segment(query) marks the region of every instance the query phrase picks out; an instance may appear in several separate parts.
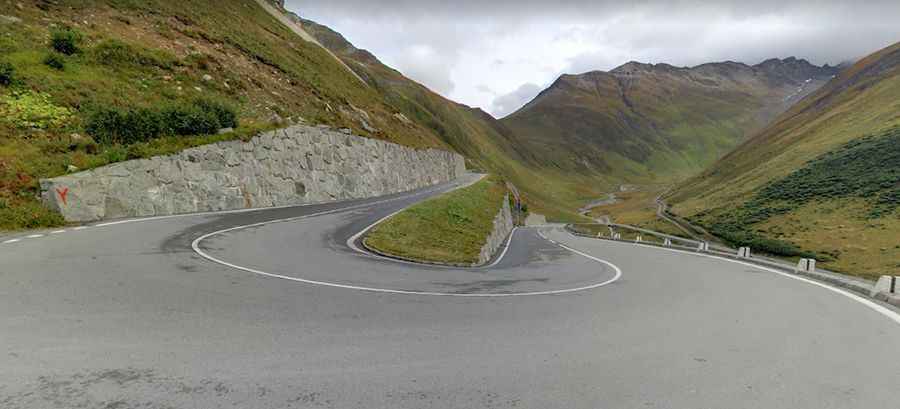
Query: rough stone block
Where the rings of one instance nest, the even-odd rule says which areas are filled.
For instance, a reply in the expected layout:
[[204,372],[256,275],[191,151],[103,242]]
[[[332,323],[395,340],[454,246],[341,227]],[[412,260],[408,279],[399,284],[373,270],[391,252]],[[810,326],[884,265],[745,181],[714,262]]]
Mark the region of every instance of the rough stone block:
[[93,170],[41,181],[42,199],[47,206],[60,211],[67,220],[81,222],[112,218],[169,214],[315,202],[335,199],[367,197],[410,190],[455,179],[465,173],[464,160],[460,155],[438,150],[417,150],[386,142],[341,134],[334,130],[297,125],[285,129],[261,134],[247,142],[230,141],[189,149],[177,154],[115,164]]

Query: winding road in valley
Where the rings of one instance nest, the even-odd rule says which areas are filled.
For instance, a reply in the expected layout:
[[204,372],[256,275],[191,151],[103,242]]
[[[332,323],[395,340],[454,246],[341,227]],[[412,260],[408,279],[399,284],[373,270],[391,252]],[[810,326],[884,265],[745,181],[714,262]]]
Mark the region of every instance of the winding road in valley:
[[6,239],[0,245],[0,394],[1,408],[752,408],[895,408],[900,377],[900,318],[895,311],[821,284],[723,259],[630,244],[575,237],[555,225],[516,229],[503,256],[490,267],[473,269],[431,267],[386,260],[354,250],[353,238],[372,223],[405,207],[470,180],[385,197],[317,205],[133,220]]

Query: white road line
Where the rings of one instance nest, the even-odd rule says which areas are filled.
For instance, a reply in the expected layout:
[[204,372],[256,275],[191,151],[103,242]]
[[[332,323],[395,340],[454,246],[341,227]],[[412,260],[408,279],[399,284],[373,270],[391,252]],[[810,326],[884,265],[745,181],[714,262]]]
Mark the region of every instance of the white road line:
[[[814,285],[849,298],[860,303],[869,308],[883,315],[900,325],[900,314],[878,303],[851,292],[811,279],[787,273],[771,268],[751,263],[708,254],[700,253],[691,251],[658,247],[645,244],[630,243],[634,245],[672,252],[692,255],[734,263],[774,273],[780,276]],[[567,232],[565,232],[573,237],[579,237]]]
[[51,234],[61,234],[66,232],[66,230],[56,230],[58,231],[53,231],[49,233]]
[[3,242],[1,243],[4,244],[10,244],[18,242],[22,240],[23,239],[18,238],[16,239],[10,239]]
[[75,231],[87,229],[90,226],[77,226],[79,227],[74,227],[73,230],[77,230]]
[[518,229],[518,226],[514,226],[512,231],[509,234],[506,240],[503,248],[501,254],[497,257],[495,261],[485,267],[490,268],[497,266],[505,256],[510,246],[512,238]]
[[[372,292],[408,295],[458,297],[503,297],[526,296],[554,295],[578,292],[599,288],[617,281],[622,275],[622,269],[611,263],[558,243],[555,244],[569,251],[608,266],[615,271],[614,277],[603,282],[581,287],[567,289],[514,293],[455,293],[412,291],[356,286],[322,281],[311,280],[278,274],[270,273],[226,262],[213,257],[199,249],[198,242],[217,233],[212,233],[194,241],[192,246],[197,254],[213,262],[239,270],[267,277],[275,278],[315,285]],[[546,237],[539,231],[540,237]],[[312,217],[317,215],[309,215]]]
[[32,235],[26,236],[27,239],[34,239],[44,237],[44,235],[42,234],[34,234]]
[[[228,232],[271,224],[305,219],[330,214],[344,212],[401,199],[395,198],[382,201],[364,204],[285,219],[274,220],[242,226],[237,226],[209,233],[195,239],[192,243],[192,247],[195,253],[212,262],[235,269],[263,276],[308,284],[370,292],[409,295],[457,297],[503,297],[526,296],[553,295],[571,293],[595,289],[615,282],[623,275],[620,268],[611,263],[558,243],[553,243],[569,251],[610,267],[615,271],[615,275],[609,280],[581,287],[556,290],[514,293],[456,293],[413,291],[357,286],[306,279],[268,272],[238,265],[216,258],[205,252],[200,247],[200,243],[208,238]],[[539,229],[538,234],[543,238],[549,240]]]

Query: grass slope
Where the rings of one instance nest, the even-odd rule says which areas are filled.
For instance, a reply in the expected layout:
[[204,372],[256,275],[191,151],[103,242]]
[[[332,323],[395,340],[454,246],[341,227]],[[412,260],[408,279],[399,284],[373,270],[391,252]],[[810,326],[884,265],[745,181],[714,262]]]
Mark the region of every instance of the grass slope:
[[556,168],[588,175],[600,175],[631,183],[649,183],[669,181],[697,173],[733,148],[751,132],[761,127],[799,95],[813,90],[835,71],[829,67],[815,67],[804,61],[792,59],[771,60],[753,67],[733,62],[707,64],[691,68],[680,68],[662,64],[629,63],[610,72],[595,71],[579,75],[564,75],[531,102],[502,121],[518,135],[527,149],[539,152]]
[[900,213],[896,209],[898,181],[898,127],[900,123],[900,44],[895,44],[862,60],[815,93],[802,100],[765,129],[700,175],[681,184],[668,199],[674,211],[734,242],[773,245],[772,252],[790,255],[815,254],[829,268],[865,276],[900,273],[900,248],[896,244],[900,225]]
[[[37,204],[38,179],[64,174],[70,166],[85,169],[127,159],[177,151],[186,147],[244,136],[272,126],[272,118],[280,117],[351,128],[355,133],[415,147],[448,147],[436,134],[423,126],[397,118],[398,111],[379,90],[364,86],[323,48],[301,39],[251,0],[222,0],[214,3],[200,0],[96,0],[22,1],[0,0],[1,13],[16,18],[0,21],[0,123],[0,230],[61,224],[62,219]],[[99,143],[84,129],[92,112],[102,108],[144,109],[185,106],[198,98],[223,101],[237,110],[240,126],[234,135],[163,137],[136,144]],[[52,48],[51,34],[61,31],[71,34],[75,49]]]
[[366,237],[366,245],[384,253],[412,259],[450,263],[473,264],[478,262],[481,249],[486,242],[493,229],[493,221],[501,207],[506,193],[505,185],[497,177],[488,177],[468,187],[450,192],[415,205],[393,216],[375,227]]
[[572,173],[547,160],[546,152],[524,144],[507,126],[481,110],[453,102],[444,98],[382,63],[367,51],[358,49],[338,33],[323,25],[294,16],[307,32],[341,58],[374,88],[385,94],[390,102],[403,112],[403,118],[427,128],[443,141],[467,157],[470,166],[502,177],[512,182],[519,188],[530,208],[555,220],[573,221],[582,220],[575,211],[581,204],[595,198],[614,184],[603,176]]

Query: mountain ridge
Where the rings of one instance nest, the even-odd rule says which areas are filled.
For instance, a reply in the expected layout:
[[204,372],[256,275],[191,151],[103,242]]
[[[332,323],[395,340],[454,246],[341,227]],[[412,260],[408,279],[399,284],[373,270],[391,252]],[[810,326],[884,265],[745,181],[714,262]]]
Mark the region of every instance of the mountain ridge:
[[[828,268],[864,275],[900,272],[900,249],[884,231],[898,231],[900,220],[895,204],[899,197],[900,176],[892,179],[900,162],[900,152],[891,153],[900,143],[900,42],[869,55],[843,71],[830,82],[794,105],[766,127],[701,173],[678,185],[668,199],[674,211],[734,242],[749,243],[782,243],[783,248],[816,253]],[[868,158],[880,158],[877,162],[867,163]]]
[[501,120],[532,150],[553,152],[558,166],[566,170],[591,174],[610,172],[623,181],[638,182],[664,177],[682,177],[701,170],[734,147],[747,135],[760,128],[794,102],[830,80],[838,69],[828,66],[815,66],[803,59],[790,57],[783,59],[770,59],[754,66],[730,61],[703,64],[692,67],[676,67],[667,63],[651,64],[630,61],[608,72],[596,70],[580,74],[563,74],[523,107]]

